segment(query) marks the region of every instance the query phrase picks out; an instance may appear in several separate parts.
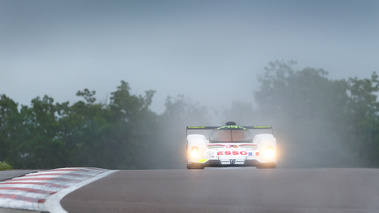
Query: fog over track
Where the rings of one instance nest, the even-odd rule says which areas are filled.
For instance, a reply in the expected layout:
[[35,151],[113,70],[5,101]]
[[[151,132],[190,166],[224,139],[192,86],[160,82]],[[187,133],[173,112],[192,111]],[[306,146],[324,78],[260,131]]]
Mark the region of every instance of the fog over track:
[[119,171],[83,187],[64,197],[61,201],[62,207],[69,212],[191,212],[265,212],[294,213],[298,212],[351,213],[370,213],[379,212],[379,169],[339,169],[335,168],[323,169],[289,169],[259,170],[252,168],[189,170],[129,170]]

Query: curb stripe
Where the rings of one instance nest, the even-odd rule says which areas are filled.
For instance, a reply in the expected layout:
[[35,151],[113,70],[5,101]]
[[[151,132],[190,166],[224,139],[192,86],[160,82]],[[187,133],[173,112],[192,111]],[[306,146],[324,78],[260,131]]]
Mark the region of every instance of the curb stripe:
[[57,169],[47,170],[50,171],[80,171],[89,172],[98,173],[98,172],[94,170],[96,170],[103,171],[101,172],[108,171],[104,169],[92,168],[94,169],[88,168],[83,168],[85,167],[81,168],[79,167],[77,168],[63,168]]
[[22,191],[29,192],[33,193],[46,194],[50,195],[55,193],[57,192],[44,190],[38,189],[29,188],[15,187],[0,187],[0,190],[5,190],[18,191]]
[[62,188],[66,188],[70,186],[57,184],[52,183],[38,182],[12,182],[10,181],[6,183],[0,183],[0,185],[4,184],[4,185],[8,184],[12,184],[29,185],[38,185],[52,187]]
[[96,175],[88,175],[80,174],[64,173],[55,173],[51,172],[53,173],[49,173],[39,174],[40,173],[32,174],[28,175],[28,177],[41,176],[47,176],[49,175],[54,176],[58,176],[62,175],[69,176],[78,177],[89,178],[94,176]]
[[118,170],[110,170],[94,168],[81,167],[73,168],[61,168],[33,173],[0,182],[0,207],[7,208],[22,209],[56,213],[61,212],[61,213],[66,212],[60,205],[60,201],[64,196],[81,187],[117,171]]
[[26,201],[34,203],[45,203],[46,201],[46,199],[42,199],[38,198],[30,197],[20,195],[8,194],[0,194],[0,198],[2,198],[16,200]]
[[[15,178],[15,181],[54,181],[71,182],[80,182],[80,180],[77,180],[65,178],[57,178],[55,177],[45,178],[41,177],[43,178]],[[7,182],[9,181],[5,181],[3,182]]]

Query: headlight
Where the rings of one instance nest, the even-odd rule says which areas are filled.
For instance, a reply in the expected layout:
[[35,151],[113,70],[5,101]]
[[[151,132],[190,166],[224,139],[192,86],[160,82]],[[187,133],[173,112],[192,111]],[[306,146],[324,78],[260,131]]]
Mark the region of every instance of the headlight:
[[190,152],[191,157],[196,158],[198,158],[200,156],[200,152],[198,148],[199,147],[192,147],[191,154]]
[[275,157],[275,151],[273,147],[271,146],[267,146],[269,147],[265,147],[263,150],[262,154],[263,158],[267,159],[271,159]]

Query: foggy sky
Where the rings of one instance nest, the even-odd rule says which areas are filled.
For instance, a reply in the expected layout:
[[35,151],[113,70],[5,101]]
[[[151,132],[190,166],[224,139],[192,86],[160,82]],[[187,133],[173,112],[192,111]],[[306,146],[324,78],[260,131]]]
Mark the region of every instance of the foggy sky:
[[76,92],[85,88],[96,90],[98,101],[106,100],[123,79],[129,83],[133,94],[141,94],[150,89],[157,91],[151,108],[160,114],[164,109],[164,101],[168,95],[175,97],[182,93],[191,102],[215,108],[221,105],[228,106],[231,101],[253,102],[253,91],[258,89],[257,75],[263,74],[264,68],[270,61],[281,60],[295,60],[299,69],[306,67],[322,68],[329,72],[329,77],[335,79],[354,77],[367,78],[374,71],[378,71],[379,47],[379,1],[299,1],[199,1],[123,1],[67,0],[63,1],[33,0],[0,0],[0,94],[5,94],[20,104],[28,105],[33,98],[47,94],[59,102],[67,101],[74,102]]

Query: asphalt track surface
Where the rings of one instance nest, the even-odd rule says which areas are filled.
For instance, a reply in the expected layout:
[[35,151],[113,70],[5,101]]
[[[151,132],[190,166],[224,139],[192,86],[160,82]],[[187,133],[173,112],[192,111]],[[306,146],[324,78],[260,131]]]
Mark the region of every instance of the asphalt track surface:
[[230,169],[188,170],[134,170],[118,171],[79,189],[64,197],[61,201],[62,207],[69,212],[91,213],[100,212],[179,212],[187,213],[204,212],[210,213],[235,212],[280,213],[324,213],[379,213],[379,169],[277,169],[273,170],[241,169]]

